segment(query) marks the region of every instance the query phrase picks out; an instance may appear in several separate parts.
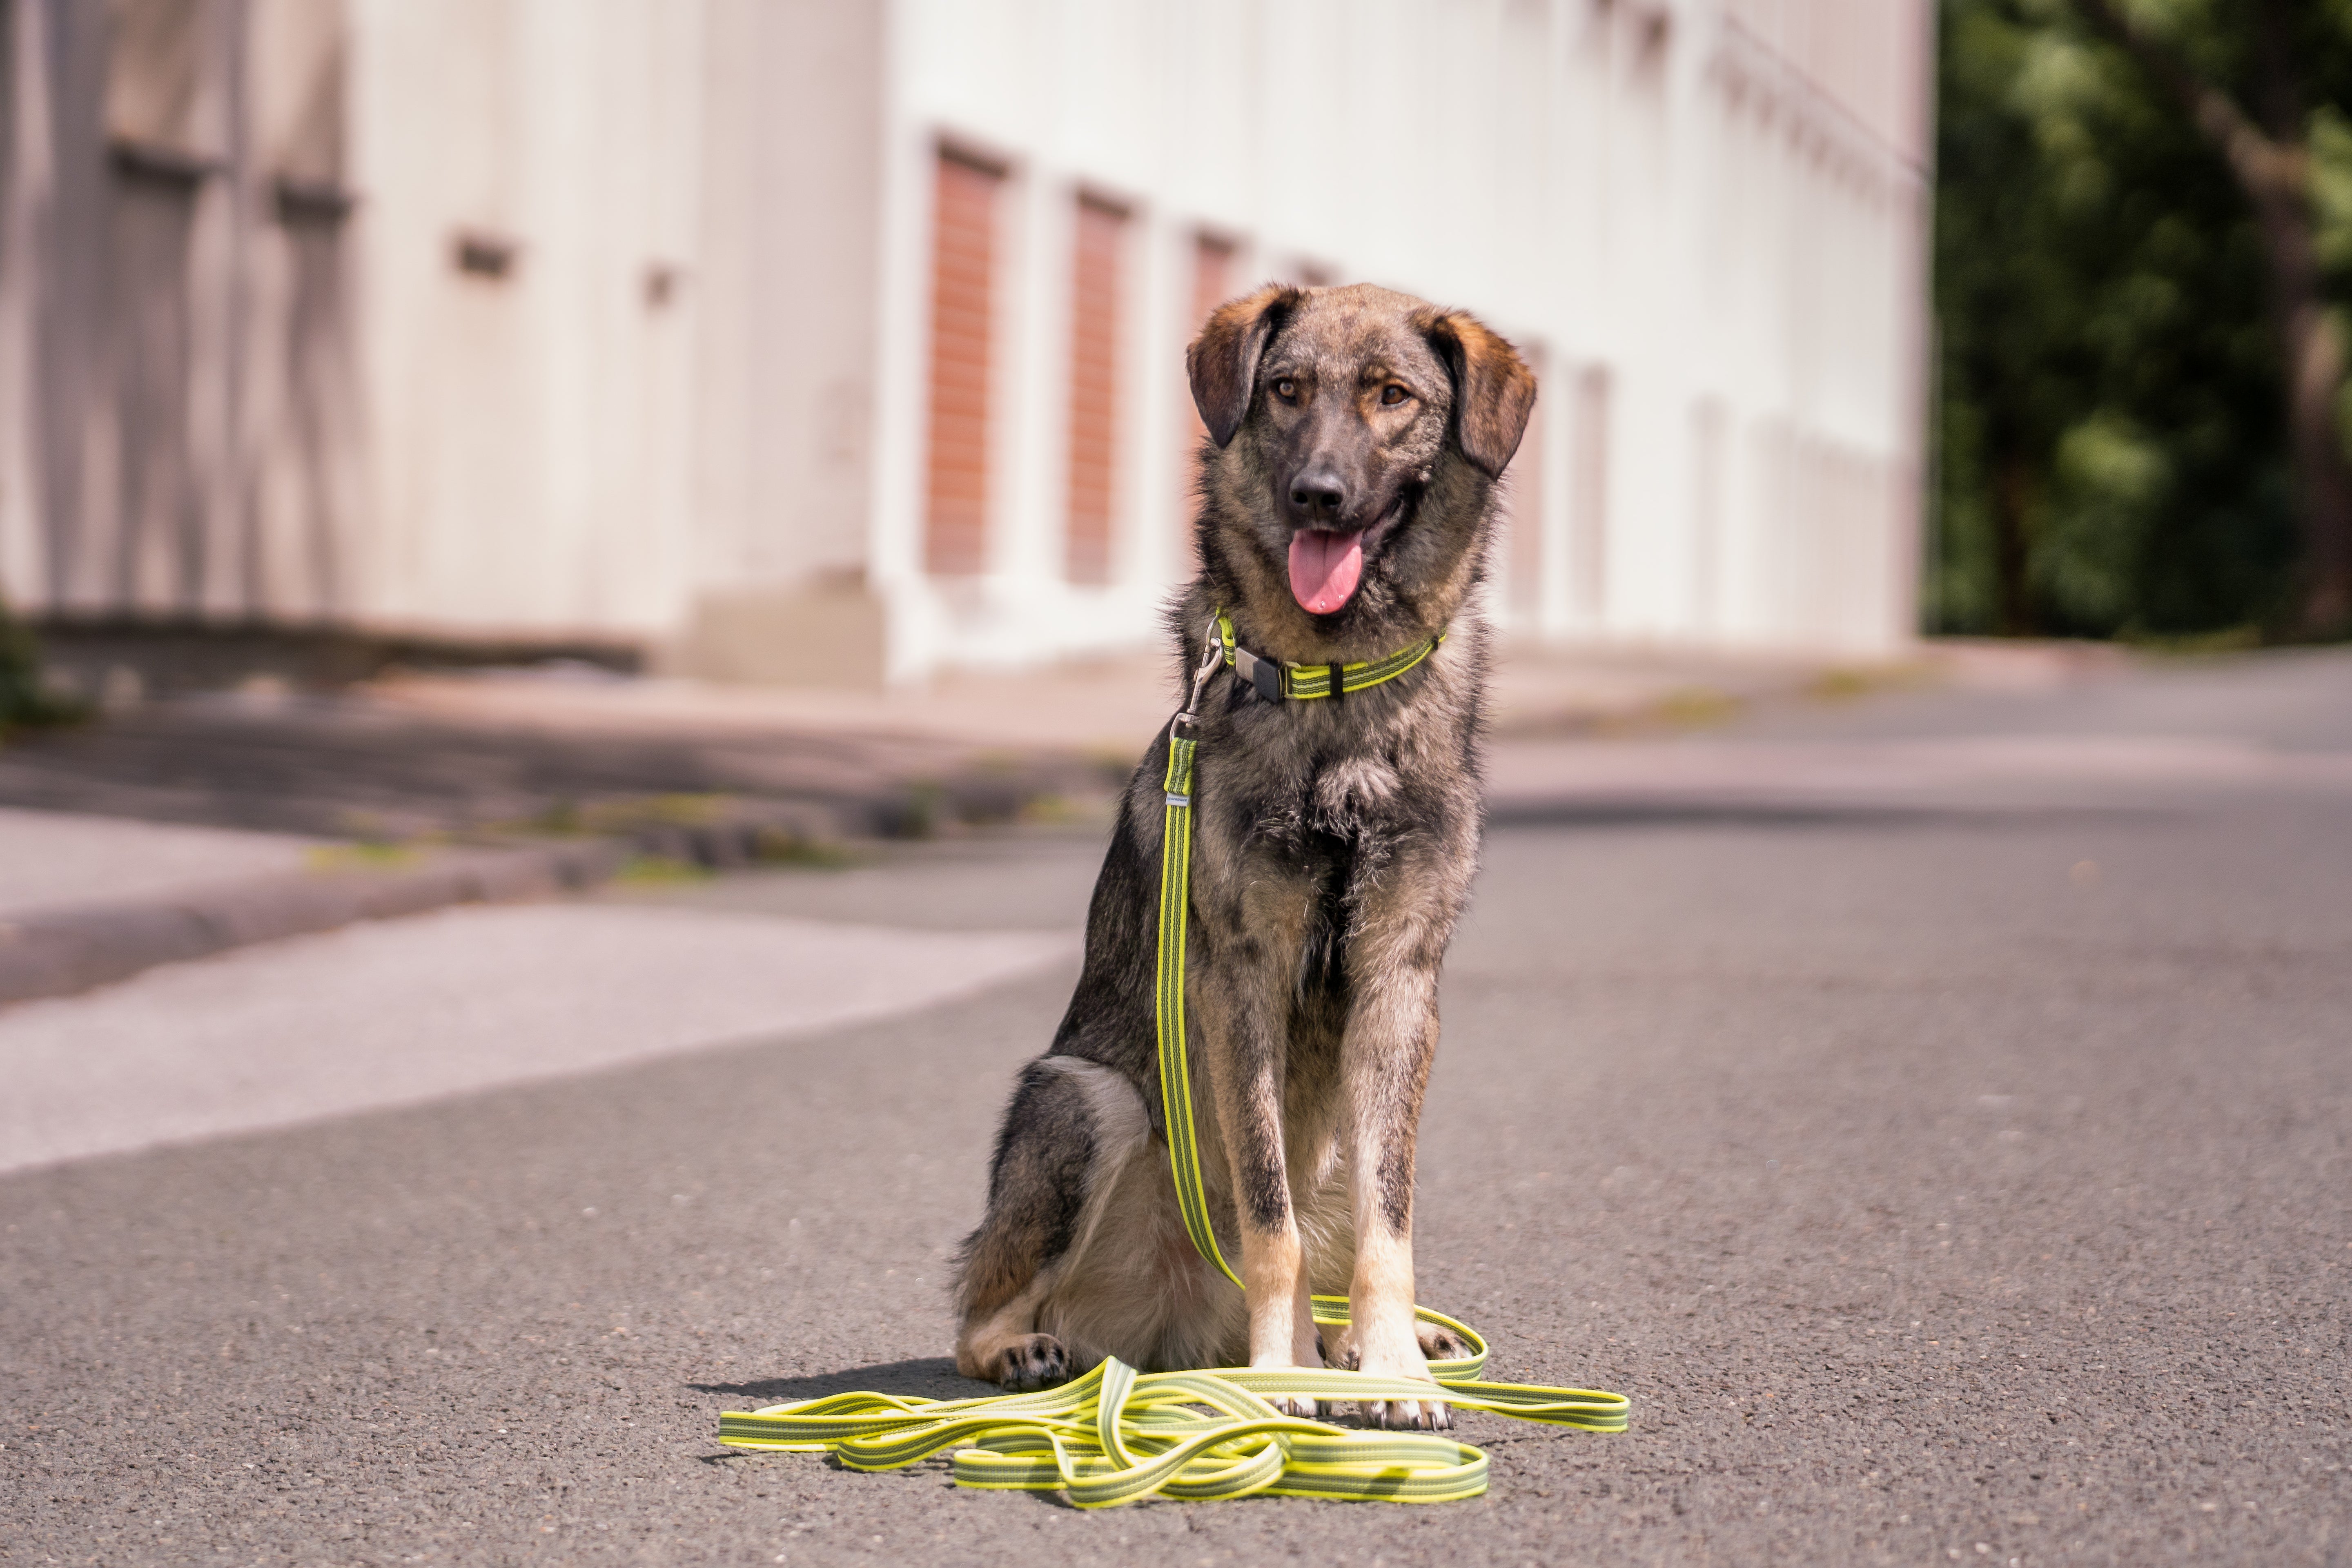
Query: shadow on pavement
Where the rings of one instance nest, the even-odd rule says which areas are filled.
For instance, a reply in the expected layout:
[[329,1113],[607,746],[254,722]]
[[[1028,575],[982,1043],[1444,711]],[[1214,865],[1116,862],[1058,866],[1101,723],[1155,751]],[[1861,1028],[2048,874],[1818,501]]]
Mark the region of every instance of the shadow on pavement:
[[964,1398],[1000,1392],[994,1385],[968,1380],[956,1373],[952,1357],[929,1357],[905,1360],[802,1377],[772,1379],[736,1384],[691,1384],[687,1385],[701,1393],[740,1396],[768,1404],[791,1403],[844,1393],[861,1392],[947,1399]]

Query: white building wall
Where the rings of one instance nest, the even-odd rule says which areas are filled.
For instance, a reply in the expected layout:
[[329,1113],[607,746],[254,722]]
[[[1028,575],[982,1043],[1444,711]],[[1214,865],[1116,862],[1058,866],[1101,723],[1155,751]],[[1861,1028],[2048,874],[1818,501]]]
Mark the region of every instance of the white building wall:
[[622,639],[670,634],[691,584],[694,509],[691,436],[703,8],[623,0],[355,0],[352,45],[358,88],[352,178],[362,195],[355,235],[365,290],[362,350],[378,491],[356,610],[370,623],[418,630]]
[[884,235],[899,218],[885,198],[905,193],[883,174],[884,8],[820,0],[703,0],[701,73],[698,237],[683,289],[694,319],[692,560],[682,600],[669,606],[664,657],[679,667],[712,676],[754,678],[785,673],[840,684],[878,680],[885,654],[882,625],[866,580],[884,546],[871,527],[879,487],[908,459],[887,444],[898,427],[876,416],[877,389],[900,346],[880,338],[877,304],[896,286],[885,278]]
[[[1144,645],[1190,552],[1183,345],[1193,330],[1195,243],[1205,230],[1237,247],[1236,290],[1263,279],[1374,281],[1473,310],[1526,347],[1545,378],[1528,446],[1542,472],[1520,500],[1496,598],[1512,630],[1538,637],[1886,648],[1910,635],[1923,418],[1925,171],[1930,0],[201,0],[206,123],[137,133],[199,164],[188,281],[195,544],[124,548],[103,278],[112,16],[172,16],[173,0],[0,0],[9,42],[0,260],[0,591],[37,608],[635,646],[700,674],[857,683]],[[986,562],[971,578],[925,570],[932,203],[941,142],[1002,163]],[[1124,205],[1114,548],[1108,582],[1066,580],[1072,221],[1082,190]],[[279,209],[288,181],[349,200],[329,268]],[[325,276],[340,292],[326,325],[300,317]]]

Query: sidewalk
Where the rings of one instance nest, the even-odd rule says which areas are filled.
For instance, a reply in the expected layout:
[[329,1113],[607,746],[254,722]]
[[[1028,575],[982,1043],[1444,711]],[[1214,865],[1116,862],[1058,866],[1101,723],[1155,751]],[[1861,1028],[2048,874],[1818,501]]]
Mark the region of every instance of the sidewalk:
[[[951,672],[928,686],[877,694],[731,686],[613,676],[588,670],[416,676],[383,679],[355,689],[381,711],[443,722],[491,724],[578,735],[792,734],[808,741],[930,746],[985,753],[1055,752],[1094,759],[1120,778],[1180,702],[1177,670],[1160,654],[1128,654],[1028,672]],[[1718,721],[1761,704],[1938,683],[2009,689],[2061,686],[2123,665],[2126,656],[2101,646],[1954,642],[1926,646],[1899,659],[1841,660],[1820,655],[1713,653],[1691,650],[1500,647],[1490,689],[1490,731],[1499,738],[1612,732]]]
[[391,849],[329,844],[303,837],[0,808],[0,1004],[83,991],[161,964],[200,958],[239,947],[459,904],[541,897],[604,880],[625,861],[626,847],[605,839],[508,848],[432,847]]
[[[953,675],[922,689],[872,695],[723,687],[562,668],[393,678],[320,696],[263,688],[158,701],[0,748],[0,1003],[85,989],[153,965],[277,938],[466,902],[542,896],[605,880],[635,856],[719,868],[831,857],[846,841],[950,834],[1014,821],[1098,816],[1173,704],[1174,671],[1140,655],[1036,672]],[[1642,744],[1759,709],[1936,682],[2010,688],[2068,683],[2113,660],[2101,650],[1958,647],[1877,666],[1722,656],[1505,651],[1493,683],[1498,808],[1689,789],[1694,772],[1737,780],[1738,756],[1642,758]],[[1633,740],[1595,773],[1594,736]]]

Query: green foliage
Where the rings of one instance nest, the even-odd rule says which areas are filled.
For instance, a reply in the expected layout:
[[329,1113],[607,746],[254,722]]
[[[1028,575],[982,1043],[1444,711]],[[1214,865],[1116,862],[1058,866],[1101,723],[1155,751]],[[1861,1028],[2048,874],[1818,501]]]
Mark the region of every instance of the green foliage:
[[[1948,631],[2175,637],[2277,620],[2289,607],[2297,546],[2289,479],[2281,352],[2269,314],[2269,271],[2252,212],[2219,153],[2130,55],[2088,30],[2067,0],[1945,0],[1941,12],[1936,292],[1940,352],[1938,531],[1929,585],[1930,626]],[[2352,5],[2332,0],[2298,11],[2299,65],[2309,98],[2322,245],[2339,281],[2352,267],[2352,123],[2338,108],[2352,87]],[[2216,0],[2143,0],[2119,7],[2247,102],[2252,7]]]
[[59,695],[44,682],[39,648],[31,629],[10,614],[5,602],[0,602],[0,739],[16,728],[77,722],[88,715],[86,703]]
[[2352,121],[2336,104],[2322,105],[2312,117],[2311,146],[2314,161],[2314,193],[2319,225],[2318,247],[2323,263],[2339,274],[2352,270]]
[[29,629],[10,616],[4,605],[0,605],[0,735],[16,725],[45,721],[52,718],[54,705],[41,690],[38,650]]

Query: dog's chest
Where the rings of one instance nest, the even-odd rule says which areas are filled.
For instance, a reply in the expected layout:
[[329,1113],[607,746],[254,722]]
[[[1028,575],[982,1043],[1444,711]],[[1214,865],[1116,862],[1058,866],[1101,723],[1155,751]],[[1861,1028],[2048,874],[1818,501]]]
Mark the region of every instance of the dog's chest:
[[1319,755],[1302,747],[1275,747],[1261,752],[1233,778],[1245,835],[1255,847],[1291,861],[1328,858],[1335,839],[1359,845],[1383,836],[1397,820],[1405,802],[1406,782],[1397,763],[1381,748],[1372,747]]
[[1410,845],[1450,841],[1458,791],[1449,791],[1444,771],[1455,750],[1431,742],[1430,728],[1444,717],[1405,705],[1262,708],[1246,700],[1229,710],[1230,722],[1200,747],[1194,778],[1199,864],[1216,889],[1208,902],[1247,916],[1257,932],[1298,931],[1311,947],[1333,938],[1344,942],[1357,900]]

